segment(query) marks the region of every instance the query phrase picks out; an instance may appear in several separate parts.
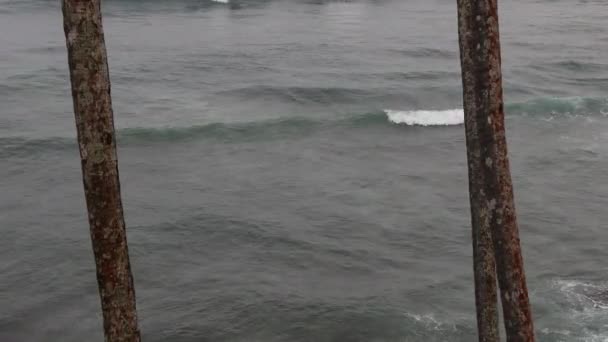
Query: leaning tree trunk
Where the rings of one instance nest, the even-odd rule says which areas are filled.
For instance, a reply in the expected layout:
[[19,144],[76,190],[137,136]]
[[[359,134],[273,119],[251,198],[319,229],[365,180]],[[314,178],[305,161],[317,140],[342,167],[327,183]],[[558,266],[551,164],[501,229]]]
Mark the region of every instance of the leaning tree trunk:
[[513,197],[513,191],[507,154],[504,120],[500,46],[498,26],[497,0],[458,0],[458,20],[463,89],[471,213],[474,238],[474,254],[478,317],[480,341],[497,341],[494,267],[490,257],[493,247],[506,331],[508,341],[534,341],[532,320],[525,278]]
[[103,315],[105,342],[128,342],[141,341],[137,323],[135,295],[129,260],[124,219],[121,199],[110,91],[110,85],[100,6],[100,0],[63,0],[62,4],[73,100],[84,185],[92,243],[96,265],[97,277]]
[[[478,173],[482,168],[479,152],[481,148],[479,140],[474,134],[469,138],[469,132],[477,131],[477,120],[466,120],[468,161],[469,187],[472,226],[473,258],[478,336],[479,342],[499,342],[496,271],[490,224],[490,218],[487,211],[480,204],[486,203],[487,199],[484,192],[480,190],[480,184],[471,180],[480,180],[482,176]],[[462,68],[462,76],[465,96],[473,96],[480,90],[473,83],[471,78],[471,68],[475,65],[465,64],[466,52],[464,48],[468,42],[462,40],[469,32],[461,30],[470,30],[467,22],[469,13],[463,10],[464,6],[471,6],[463,1],[458,1],[458,13]],[[486,116],[487,108],[475,108],[476,103],[467,102],[465,98],[465,110],[467,117],[472,117],[477,110]]]

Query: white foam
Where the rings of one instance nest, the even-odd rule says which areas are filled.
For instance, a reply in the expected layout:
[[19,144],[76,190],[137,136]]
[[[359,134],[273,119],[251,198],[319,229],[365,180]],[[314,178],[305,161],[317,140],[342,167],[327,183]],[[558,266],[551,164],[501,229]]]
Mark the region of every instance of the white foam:
[[[548,329],[547,332],[559,334],[565,337],[567,341],[596,342],[604,342],[608,341],[608,327],[605,323],[608,316],[608,302],[603,297],[608,290],[608,284],[604,282],[597,283],[593,283],[577,280],[571,280],[562,279],[553,281],[553,288],[557,290],[563,300],[562,305],[566,304],[563,311],[567,316],[569,322],[573,322],[571,326],[562,327],[558,330],[553,331]],[[589,327],[598,327],[592,329]]]
[[405,316],[409,317],[409,318],[414,320],[418,323],[424,326],[428,329],[438,331],[450,331],[448,330],[456,331],[457,329],[455,324],[447,324],[436,319],[433,314],[427,314],[423,315],[410,313],[405,313]]
[[589,332],[587,329],[587,333],[585,337],[584,338],[584,342],[604,342],[608,341],[608,335],[604,333],[601,333]]
[[558,280],[554,282],[559,288],[560,291],[566,295],[571,300],[578,302],[578,304],[583,305],[588,309],[599,309],[604,310],[608,309],[608,302],[600,298],[596,298],[597,294],[602,294],[608,292],[608,287],[604,284],[592,284],[575,280]]
[[230,3],[229,2],[229,0],[211,0],[214,2],[226,4]]
[[412,126],[416,125],[423,126],[436,126],[459,125],[464,124],[464,114],[462,109],[452,109],[450,110],[439,110],[435,111],[429,110],[400,111],[392,110],[384,110],[387,116],[389,121],[398,124],[404,124]]

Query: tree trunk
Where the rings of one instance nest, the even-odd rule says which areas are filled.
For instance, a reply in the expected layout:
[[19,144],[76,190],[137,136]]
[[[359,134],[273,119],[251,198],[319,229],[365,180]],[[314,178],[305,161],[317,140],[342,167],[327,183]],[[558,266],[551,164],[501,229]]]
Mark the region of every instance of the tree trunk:
[[112,108],[111,103],[109,74],[100,7],[100,0],[62,0],[62,6],[74,108],[90,231],[96,265],[97,277],[103,315],[105,342],[128,342],[141,341],[137,323],[135,295],[128,254],[125,225],[121,200]]
[[480,341],[494,341],[498,339],[496,331],[495,286],[493,263],[490,259],[493,247],[506,331],[508,341],[534,341],[532,320],[525,278],[513,197],[513,192],[508,160],[504,121],[500,46],[498,24],[497,0],[458,0],[458,20],[464,103],[471,213],[473,227],[477,309]]
[[[477,193],[477,196],[471,195],[472,227],[473,255],[475,290],[475,297],[477,317],[478,335],[479,342],[499,342],[496,278],[496,273],[493,244],[487,214],[480,212],[479,207],[472,202],[481,203],[486,200]],[[473,170],[469,169],[469,174],[474,174]],[[474,193],[470,187],[470,194]]]

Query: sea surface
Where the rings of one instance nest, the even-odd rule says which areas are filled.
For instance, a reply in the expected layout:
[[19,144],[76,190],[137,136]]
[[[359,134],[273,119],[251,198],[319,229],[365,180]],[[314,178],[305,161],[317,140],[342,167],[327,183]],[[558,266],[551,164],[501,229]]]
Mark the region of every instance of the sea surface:
[[[104,0],[103,8],[117,135],[120,172],[140,324],[144,342],[339,342],[472,341],[476,340],[470,223],[455,0],[232,0],[221,2],[202,0]],[[608,341],[608,3],[604,0],[500,0],[507,133],[526,271],[538,342]],[[103,341],[100,307],[82,185],[59,0],[0,0],[0,340],[4,342]]]

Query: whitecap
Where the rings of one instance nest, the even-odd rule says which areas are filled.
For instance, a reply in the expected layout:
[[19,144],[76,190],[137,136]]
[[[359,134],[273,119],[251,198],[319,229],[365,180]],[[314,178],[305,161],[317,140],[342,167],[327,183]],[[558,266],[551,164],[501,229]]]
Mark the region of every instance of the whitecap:
[[464,114],[462,109],[453,109],[449,110],[417,110],[407,111],[385,110],[385,112],[390,122],[398,124],[404,124],[412,126],[416,125],[421,126],[436,126],[459,125],[464,124]]

